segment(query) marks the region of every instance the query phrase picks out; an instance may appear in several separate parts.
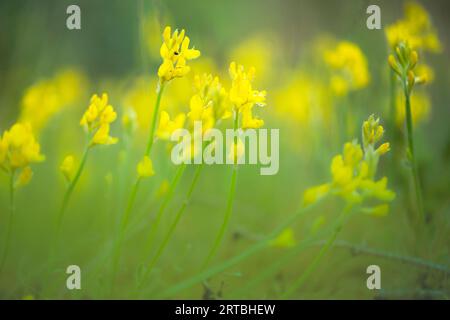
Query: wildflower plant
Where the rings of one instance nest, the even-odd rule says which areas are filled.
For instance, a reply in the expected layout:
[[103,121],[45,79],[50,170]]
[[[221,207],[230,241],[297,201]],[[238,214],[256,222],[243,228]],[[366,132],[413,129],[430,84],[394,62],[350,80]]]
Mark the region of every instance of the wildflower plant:
[[80,124],[85,131],[87,140],[81,161],[76,170],[75,167],[75,159],[73,155],[69,155],[65,157],[60,167],[60,170],[66,179],[68,184],[60,210],[57,216],[57,237],[58,237],[64,215],[70,200],[72,194],[80,178],[90,152],[92,148],[102,145],[109,145],[116,144],[118,140],[117,138],[110,136],[110,125],[116,120],[117,115],[113,108],[108,102],[108,95],[104,93],[99,97],[96,93],[91,97],[90,104],[81,119]]
[[402,42],[395,48],[395,55],[390,54],[388,61],[391,68],[401,83],[405,100],[405,105],[406,123],[408,148],[407,153],[408,159],[411,164],[416,198],[418,209],[421,219],[425,219],[425,216],[422,197],[421,185],[418,172],[417,163],[414,146],[414,142],[413,121],[411,103],[411,96],[414,86],[418,84],[422,84],[426,82],[427,76],[422,76],[415,71],[419,59],[417,51],[413,50],[407,42]]
[[[250,68],[247,72],[242,65],[238,65],[232,61],[229,68],[229,72],[232,82],[229,94],[229,99],[233,106],[233,111],[234,123],[233,128],[236,133],[240,129],[244,130],[251,128],[255,129],[263,126],[264,121],[253,116],[253,110],[254,106],[265,106],[266,102],[266,91],[260,91],[253,89],[252,83],[255,75],[255,68]],[[242,141],[235,134],[233,145],[231,149],[232,154],[231,156],[234,160],[234,165],[232,171],[231,181],[225,213],[224,220],[221,226],[214,242],[207,256],[203,266],[206,267],[215,255],[221,243],[229,222],[233,208],[236,190],[237,176],[238,167],[237,160],[239,157],[239,150],[242,151],[243,145]],[[240,114],[243,119],[239,122]]]
[[327,183],[307,189],[304,193],[303,205],[307,207],[330,195],[336,196],[344,200],[345,207],[331,236],[325,243],[313,261],[302,274],[287,290],[283,296],[287,297],[300,287],[315,268],[323,256],[333,244],[342,228],[345,221],[351,213],[357,211],[377,217],[385,216],[389,210],[389,203],[395,199],[395,193],[387,188],[387,177],[376,180],[376,173],[380,157],[388,152],[390,148],[389,143],[378,145],[384,134],[384,129],[376,118],[372,115],[362,124],[362,146],[355,140],[344,144],[343,152],[333,157],[330,168],[332,180]]
[[4,172],[9,178],[9,221],[6,233],[6,240],[0,262],[0,275],[5,263],[9,249],[11,238],[13,222],[16,210],[15,201],[16,190],[27,185],[32,180],[33,172],[30,166],[31,164],[44,161],[45,157],[41,154],[40,145],[37,141],[34,135],[30,123],[16,123],[8,130],[4,131],[0,139],[0,170]]
[[[121,253],[121,248],[130,217],[142,179],[147,178],[154,174],[152,161],[150,155],[153,144],[156,136],[163,136],[167,138],[168,132],[175,129],[182,121],[179,117],[176,122],[171,121],[167,112],[159,112],[162,97],[165,86],[172,80],[186,76],[190,70],[187,61],[195,59],[200,56],[200,51],[189,47],[190,43],[189,37],[185,35],[185,30],[171,32],[171,27],[167,26],[164,30],[163,35],[163,42],[160,48],[160,55],[163,60],[157,72],[159,80],[156,90],[157,94],[151,120],[150,128],[147,145],[142,159],[137,166],[137,177],[132,189],[125,211],[121,219],[117,238],[115,242],[113,256],[113,266],[112,277],[114,279],[118,269]],[[158,116],[163,123],[165,125],[157,131]],[[180,168],[176,175],[176,182],[180,178],[183,172]],[[170,196],[167,196],[165,203],[169,203]],[[173,190],[175,186],[170,187]]]
[[[215,142],[213,140],[201,145],[201,150],[195,147],[197,141],[201,138],[208,135],[209,130],[218,125],[223,120],[231,117],[231,110],[227,92],[223,87],[218,77],[210,74],[197,75],[194,78],[194,88],[195,92],[190,99],[188,116],[184,113],[179,113],[173,121],[162,111],[157,134],[160,138],[167,140],[175,130],[183,128],[192,134],[193,138],[191,147],[186,148],[187,152],[180,156],[185,160],[189,160],[202,153],[204,148]],[[147,279],[156,263],[162,255],[174,232],[186,208],[192,194],[195,189],[201,173],[203,165],[199,165],[195,171],[194,176],[186,194],[185,201],[178,210],[172,223],[168,231],[147,265],[146,270],[139,284],[139,290]],[[156,231],[161,221],[163,215],[185,168],[185,161],[179,167],[174,179],[170,186],[167,194],[156,216],[155,220],[149,233],[149,247],[146,251],[146,257],[153,243]],[[194,125],[199,122],[202,124],[200,132]]]

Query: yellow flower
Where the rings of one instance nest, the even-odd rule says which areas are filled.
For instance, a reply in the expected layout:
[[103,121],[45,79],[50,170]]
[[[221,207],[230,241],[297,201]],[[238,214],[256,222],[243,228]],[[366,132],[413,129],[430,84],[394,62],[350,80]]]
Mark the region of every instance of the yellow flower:
[[171,80],[178,77],[183,77],[190,71],[190,67],[186,65],[187,60],[197,59],[200,55],[200,51],[189,48],[190,41],[189,37],[185,36],[185,31],[178,32],[176,29],[172,35],[171,32],[171,27],[167,26],[163,33],[163,39],[164,41],[160,49],[160,54],[163,60],[163,62],[158,70],[158,75],[162,82]]
[[266,91],[261,91],[253,90],[252,86],[252,82],[254,79],[255,73],[255,69],[252,67],[247,73],[242,65],[238,65],[237,66],[235,62],[231,62],[229,69],[229,72],[232,79],[232,83],[229,95],[231,101],[234,105],[236,110],[241,111],[241,109],[246,107],[251,109],[254,105],[263,106],[265,105],[266,97]]
[[362,211],[365,213],[375,217],[383,217],[387,215],[389,211],[389,205],[385,204],[381,204],[383,205],[374,206],[376,207],[367,208],[364,210]]
[[[190,120],[189,129],[192,129],[194,122],[199,121],[202,123],[202,135],[206,134],[208,130],[214,127],[217,121],[228,118],[232,115],[231,108],[227,100],[227,94],[220,82],[218,77],[214,77],[210,74],[203,74],[202,76],[196,75],[194,79],[195,94],[191,97],[190,104],[190,111],[187,115],[188,119]],[[197,131],[196,134],[200,134]]]
[[258,119],[253,117],[252,110],[255,105],[260,106],[265,106],[266,102],[266,91],[257,91],[252,88],[252,83],[255,73],[255,69],[251,68],[247,73],[242,65],[238,65],[234,62],[232,62],[229,68],[229,72],[232,79],[232,83],[229,95],[229,100],[233,103],[235,112],[242,113],[243,116],[242,129],[253,128],[259,128],[264,124],[263,120]]
[[350,91],[361,89],[367,86],[370,80],[370,77],[368,69],[367,59],[361,50],[356,44],[346,41],[341,41],[334,48],[325,50],[323,54],[323,58],[325,62],[331,69],[333,73],[330,79],[330,84],[331,88],[336,95],[341,96],[345,95]]
[[24,124],[20,123],[15,123],[9,131],[5,131],[0,139],[0,167],[7,172],[12,172],[19,168],[24,168],[35,162],[42,162],[45,158],[40,152],[40,146],[33,134],[31,126],[29,123]]
[[65,157],[60,167],[60,169],[67,181],[70,182],[72,179],[74,173],[75,167],[75,160],[73,156],[71,155]]
[[108,145],[117,143],[118,139],[114,138],[109,135],[110,129],[110,124],[116,120],[117,115],[112,106],[108,104],[108,95],[104,92],[101,97],[95,94],[91,98],[90,104],[87,110],[84,114],[79,124],[84,127],[87,132],[93,137],[89,146],[102,145]]
[[181,113],[176,116],[174,120],[170,120],[170,118],[169,114],[165,111],[161,111],[158,129],[157,128],[156,135],[158,137],[164,140],[168,140],[174,131],[178,129],[183,128],[185,121],[186,117],[184,113]]
[[274,51],[272,46],[275,45],[267,35],[268,34],[262,34],[260,35],[255,35],[239,44],[233,49],[229,56],[231,60],[240,61],[244,65],[253,65],[258,71],[258,77],[263,80],[270,79],[275,69],[273,62],[274,58]]
[[65,107],[74,104],[80,97],[84,89],[86,80],[82,73],[73,69],[66,69],[57,73],[53,78],[41,80],[26,89],[21,101],[21,109],[18,121],[31,124],[35,133],[39,133],[44,128],[51,118]]
[[410,2],[405,5],[405,15],[404,19],[398,21],[393,24],[386,27],[385,30],[385,34],[390,47],[395,49],[401,42],[407,42],[414,49],[421,49],[433,52],[440,52],[442,49],[437,33],[431,22],[429,15],[424,8],[415,2]]
[[33,176],[33,172],[29,166],[26,167],[21,170],[23,171],[21,171],[15,186],[16,188],[26,186],[31,180]]
[[144,156],[144,157],[139,163],[137,166],[137,172],[139,177],[142,178],[150,177],[154,175],[155,173],[153,168],[153,164],[151,160],[148,156]]
[[303,198],[303,205],[306,206],[315,203],[326,195],[327,195],[330,190],[330,184],[326,183],[328,184],[324,184],[307,189],[304,193]]
[[212,107],[215,121],[230,118],[232,115],[232,110],[228,100],[228,94],[220,82],[218,76],[214,77],[210,74],[205,73],[201,75],[196,75],[194,79],[194,84],[196,92],[196,95],[200,97],[205,108],[206,107]]
[[387,178],[385,177],[377,181],[375,177],[377,167],[380,156],[389,150],[389,143],[384,143],[376,150],[376,143],[382,138],[384,130],[380,124],[378,119],[371,115],[368,120],[362,124],[363,148],[355,141],[344,144],[343,153],[335,156],[332,161],[330,169],[332,177],[332,181],[306,190],[303,199],[304,205],[309,205],[315,203],[330,192],[343,198],[346,202],[351,204],[362,203],[368,199],[374,199],[384,203],[392,201],[395,197],[395,193],[387,188]]
[[292,228],[286,228],[274,239],[270,242],[270,245],[274,247],[287,248],[293,247],[297,244],[296,243],[294,235],[294,232]]

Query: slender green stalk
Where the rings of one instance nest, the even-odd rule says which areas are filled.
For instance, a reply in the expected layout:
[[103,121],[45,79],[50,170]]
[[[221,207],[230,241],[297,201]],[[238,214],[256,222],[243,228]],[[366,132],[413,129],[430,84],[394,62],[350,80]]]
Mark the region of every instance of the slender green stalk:
[[130,217],[133,207],[134,203],[141,180],[142,179],[138,178],[133,186],[132,190],[127,206],[125,213],[122,218],[120,223],[119,230],[119,234],[118,238],[115,243],[113,251],[114,258],[113,265],[113,269],[112,278],[115,279],[118,270],[120,259],[121,251],[121,247],[124,239],[125,233],[129,223]]
[[396,106],[396,97],[397,93],[396,80],[396,75],[394,71],[390,68],[389,67],[390,72],[389,77],[389,88],[390,92],[389,103],[389,111],[390,117],[389,121],[390,121],[391,130],[395,129]]
[[[237,146],[238,138],[235,133],[234,139],[233,154],[234,158],[234,162],[231,179],[230,190],[228,196],[227,205],[223,222],[212,247],[204,263],[202,268],[206,268],[215,255],[221,243],[226,230],[228,226],[231,215],[233,210],[233,206],[236,192],[237,176],[238,169],[237,160]],[[235,111],[234,124],[234,132],[238,131],[239,117],[238,111]]]
[[343,211],[341,215],[338,219],[338,223],[328,240],[325,243],[320,250],[318,254],[307,268],[301,275],[297,280],[295,280],[293,284],[282,294],[281,299],[286,299],[301,287],[310,274],[314,271],[324,255],[325,255],[332,246],[343,226],[343,222],[345,217],[351,210],[351,205],[348,205]]
[[426,217],[424,211],[421,188],[416,159],[414,146],[413,127],[410,98],[410,95],[405,88],[405,98],[406,118],[407,134],[408,146],[412,168],[412,170],[414,185],[419,214],[421,219],[425,221]]
[[56,225],[56,241],[58,241],[62,222],[64,215],[75,187],[79,180],[86,163],[90,149],[89,145],[87,145],[84,151],[81,163],[80,164],[74,177],[66,190],[60,210],[57,216]]
[[186,167],[186,163],[182,163],[178,168],[174,178],[171,183],[167,194],[164,199],[152,224],[148,237],[146,251],[146,255],[151,253],[152,248],[154,239],[162,218],[168,205],[173,198],[174,192],[178,185],[182,177]]
[[146,150],[145,153],[146,156],[149,156],[151,151],[152,145],[153,147],[154,138],[159,111],[161,99],[164,90],[165,84],[161,83],[157,85],[159,86],[159,87],[157,91],[157,96],[152,116],[152,120],[150,128],[149,137]]
[[325,199],[327,198],[325,197],[315,203],[306,207],[302,207],[300,208],[283,222],[268,235],[242,252],[238,255],[227,260],[215,266],[202,271],[195,275],[173,286],[168,288],[159,294],[157,298],[168,298],[179,292],[203,281],[229,268],[234,266],[266,248],[270,241],[279,235],[283,230],[292,225],[295,221],[315,207]]
[[[118,269],[120,261],[121,252],[121,248],[126,229],[127,228],[130,217],[139,188],[141,179],[139,176],[134,184],[132,191],[129,198],[126,210],[121,220],[118,236],[116,240],[113,252],[113,267],[112,278],[114,282]],[[147,145],[145,152],[145,156],[149,156],[153,145],[157,121],[161,100],[165,85],[164,83],[159,83],[157,90],[157,96],[154,107],[152,117],[149,134]]]
[[301,276],[285,291],[281,297],[282,299],[286,299],[288,297],[302,285],[308,277],[316,268],[318,264],[324,255],[329,249],[333,244],[343,225],[339,225],[335,230],[332,235],[323,246],[319,252],[319,253]]
[[138,288],[138,292],[140,290],[148,277],[151,273],[155,265],[163,253],[173,234],[190,200],[199,178],[203,167],[203,164],[197,167],[194,177],[186,195],[186,198],[177,212],[175,218],[170,227],[163,240],[149,264],[140,284]]
[[10,194],[10,210],[9,221],[8,225],[7,230],[5,245],[0,264],[0,274],[1,274],[7,258],[9,250],[10,244],[13,225],[13,221],[15,214],[15,190],[14,183],[15,171],[13,170],[10,174],[9,184]]

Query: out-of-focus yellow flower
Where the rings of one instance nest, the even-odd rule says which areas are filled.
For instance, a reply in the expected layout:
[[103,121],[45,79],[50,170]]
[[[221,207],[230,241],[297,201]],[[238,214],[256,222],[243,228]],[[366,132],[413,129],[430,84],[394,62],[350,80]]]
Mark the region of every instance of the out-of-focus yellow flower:
[[375,181],[375,176],[379,158],[383,154],[389,150],[389,144],[386,143],[377,148],[377,144],[383,135],[384,131],[379,122],[372,114],[368,120],[363,123],[362,130],[364,149],[355,141],[346,143],[342,154],[337,155],[332,159],[331,168],[332,181],[326,184],[311,188],[305,191],[304,196],[304,205],[309,205],[319,200],[329,193],[337,195],[343,198],[347,203],[354,204],[363,204],[366,199],[374,199],[384,203],[392,201],[395,197],[395,193],[387,188],[387,177]]
[[356,44],[346,41],[341,41],[334,48],[325,50],[323,56],[325,63],[331,68],[333,73],[330,80],[330,84],[331,88],[336,95],[341,96],[345,95],[350,91],[361,89],[367,86],[370,80],[370,75],[368,69],[367,59],[361,50]]
[[296,245],[296,241],[294,236],[294,232],[292,228],[286,228],[274,239],[270,242],[270,245],[274,247],[285,248],[290,248],[295,246]]
[[51,118],[65,107],[74,104],[81,96],[85,86],[86,81],[84,75],[80,72],[74,69],[66,69],[57,73],[53,78],[42,80],[26,89],[21,102],[21,111],[19,117],[20,122],[26,122],[30,123],[37,134],[43,129]]
[[144,156],[144,158],[138,163],[137,168],[137,172],[139,177],[142,178],[150,177],[154,175],[155,173],[153,168],[153,164],[151,160],[148,156]]
[[[130,87],[126,91],[123,96],[122,105],[125,107],[123,113],[127,113],[131,108],[136,114],[136,121],[139,134],[147,134],[152,119],[153,107],[152,101],[155,101],[157,92],[153,90],[157,85],[157,79],[143,77],[139,77],[132,82]],[[164,110],[170,114],[177,114],[185,111],[187,101],[186,100],[192,93],[192,79],[189,77],[185,77],[171,83],[170,91],[170,95],[165,95],[161,102],[160,109]]]
[[108,95],[104,92],[100,98],[96,93],[91,98],[90,104],[87,110],[84,114],[79,124],[84,127],[87,132],[92,135],[92,139],[89,146],[102,145],[108,145],[117,143],[118,138],[114,138],[109,135],[110,129],[110,124],[116,120],[117,115],[112,106],[108,104]]
[[33,134],[31,126],[29,123],[24,124],[20,123],[17,123],[12,126],[10,130],[5,131],[0,139],[0,168],[9,173],[13,173],[16,169],[28,167],[32,163],[40,162],[46,159],[40,152],[40,146]]
[[404,18],[385,28],[385,34],[390,47],[394,49],[402,42],[406,42],[410,45],[412,49],[420,49],[432,52],[440,52],[442,49],[437,33],[431,22],[429,15],[422,6],[415,2],[408,2],[405,6],[405,16]]
[[418,64],[415,69],[415,74],[416,74],[418,78],[418,82],[423,83],[432,83],[434,80],[434,71],[429,65],[423,64]]
[[133,108],[126,108],[124,113],[122,117],[122,125],[124,129],[125,133],[130,134],[134,132],[137,128],[137,117],[136,113]]
[[252,110],[255,105],[260,106],[265,106],[266,102],[266,91],[260,91],[252,89],[252,84],[255,74],[255,70],[252,66],[247,73],[242,65],[238,65],[234,62],[232,62],[229,68],[229,72],[232,79],[232,83],[229,95],[229,99],[233,104],[236,112],[243,113],[246,119],[245,124],[243,121],[243,129],[252,128],[260,128],[264,123],[263,121],[252,117]]
[[60,169],[62,173],[68,182],[72,181],[75,169],[75,160],[74,156],[70,155],[69,155],[65,157],[60,167]]
[[[423,91],[418,92],[413,92],[410,97],[411,107],[411,112],[413,124],[416,125],[428,121],[431,111],[431,104],[430,97]],[[403,94],[399,93],[396,100],[396,122],[399,127],[403,127],[405,120],[406,116],[405,105],[405,98]]]
[[190,71],[190,67],[186,65],[186,61],[198,58],[201,55],[199,50],[189,48],[190,41],[189,37],[185,36],[184,28],[180,33],[177,29],[171,34],[171,27],[167,26],[163,33],[163,37],[164,41],[160,49],[160,54],[163,59],[163,62],[158,70],[158,75],[162,82],[171,80],[178,77],[183,77]]
[[316,202],[326,195],[327,195],[330,190],[330,184],[327,183],[310,188],[305,191],[303,197],[303,206],[307,206]]
[[262,35],[255,35],[239,44],[232,50],[229,56],[231,61],[240,61],[241,65],[253,66],[258,72],[258,80],[263,81],[270,78],[273,72],[273,54],[274,50],[271,49],[276,45],[272,43],[266,34]]
[[365,213],[375,217],[383,217],[387,215],[389,211],[389,205],[385,204],[384,204],[369,208],[363,211]]
[[194,122],[198,121],[202,121],[202,135],[206,134],[209,129],[213,128],[217,121],[229,118],[232,114],[232,110],[227,98],[227,93],[221,84],[218,77],[214,77],[210,74],[205,74],[201,75],[196,75],[194,79],[195,94],[191,97],[190,104],[190,111],[187,116],[190,121],[190,126],[193,126]]
[[20,173],[15,186],[16,188],[21,187],[28,185],[31,180],[33,176],[33,172],[30,166],[26,166],[28,167],[23,168]]
[[289,80],[274,94],[277,107],[273,109],[277,114],[287,120],[295,123],[296,127],[301,129],[305,128],[304,134],[309,134],[312,126],[325,126],[329,124],[332,114],[330,109],[331,103],[331,96],[329,93],[328,87],[319,81],[315,80],[311,75],[303,73],[299,73]]
[[196,91],[196,95],[200,97],[203,102],[204,106],[208,107],[212,106],[215,121],[232,117],[232,110],[228,100],[228,94],[220,82],[218,76],[214,77],[210,74],[205,73],[201,75],[196,74],[194,78],[194,84]]
[[177,115],[174,119],[175,120],[171,120],[169,114],[165,111],[161,111],[158,128],[156,132],[156,136],[161,139],[166,140],[170,139],[170,137],[174,131],[178,129],[183,128],[185,122],[186,116],[183,112]]
[[156,197],[159,198],[160,198],[166,195],[169,190],[170,186],[170,182],[166,179],[164,179],[161,183],[156,193]]

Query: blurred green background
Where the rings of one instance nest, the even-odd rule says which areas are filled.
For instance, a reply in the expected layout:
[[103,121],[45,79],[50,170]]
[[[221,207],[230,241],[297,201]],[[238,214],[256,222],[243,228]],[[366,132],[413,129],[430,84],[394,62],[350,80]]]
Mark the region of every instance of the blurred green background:
[[[124,251],[118,286],[113,294],[110,290],[107,256],[132,184],[136,165],[142,155],[154,96],[162,31],[165,25],[186,29],[192,44],[203,53],[192,65],[191,75],[168,86],[162,101],[168,110],[188,110],[193,74],[201,72],[218,73],[228,88],[227,67],[232,60],[256,67],[255,89],[268,91],[268,105],[257,112],[268,128],[280,128],[280,172],[274,176],[260,176],[258,166],[243,166],[239,170],[237,197],[231,221],[215,263],[219,263],[240,253],[260,239],[300,206],[304,189],[330,180],[329,167],[332,157],[342,151],[342,144],[355,138],[361,141],[359,127],[372,112],[381,117],[386,129],[384,141],[390,141],[392,152],[380,162],[380,176],[388,176],[390,188],[398,193],[389,214],[381,219],[359,214],[346,224],[336,244],[293,298],[357,299],[426,298],[448,299],[449,295],[450,203],[450,130],[448,125],[450,93],[449,19],[450,3],[446,1],[421,1],[437,31],[443,50],[437,54],[425,54],[427,64],[434,68],[434,81],[426,87],[431,109],[415,129],[418,156],[426,209],[432,217],[419,232],[411,221],[415,205],[404,159],[404,131],[402,126],[396,127],[388,109],[389,101],[388,47],[384,32],[385,27],[403,17],[403,1],[313,1],[309,0],[153,1],[85,0],[75,1],[0,1],[0,128],[2,132],[19,119],[27,88],[68,68],[76,73],[74,85],[74,97],[68,105],[50,116],[37,137],[47,161],[33,166],[34,176],[30,185],[19,191],[10,253],[0,279],[0,298],[66,299],[131,298],[141,262],[142,247],[153,216],[160,205],[175,171],[164,143],[158,143],[153,153],[156,175],[144,183],[138,197]],[[223,219],[231,171],[229,166],[207,166],[203,173],[189,205],[154,273],[143,298],[155,298],[157,293],[197,274]],[[176,294],[170,298],[279,298],[288,285],[300,275],[317,253],[322,239],[320,233],[318,243],[296,253],[295,248],[270,246],[244,262]],[[111,133],[121,139],[118,145],[93,151],[70,205],[64,223],[58,264],[49,262],[54,217],[64,194],[64,181],[58,168],[67,152],[80,157],[84,140],[79,122],[92,93],[107,92],[119,118]],[[357,44],[367,59],[370,83],[344,100],[333,97],[325,85],[327,74],[317,51],[319,39],[346,40]],[[294,86],[296,78],[305,79],[314,89],[319,81],[327,93],[320,107],[333,118],[339,111],[340,104],[346,104],[352,117],[352,128],[339,134],[338,141],[324,119],[319,127],[294,116],[282,104],[302,105],[302,89]],[[296,242],[309,237],[320,216],[324,218],[324,231],[339,214],[343,202],[333,199],[318,206],[293,226]],[[168,228],[176,210],[183,201],[195,170],[189,167],[167,211],[158,240]],[[0,250],[3,250],[8,210],[7,177],[0,176]],[[82,291],[68,291],[65,287],[65,267],[75,263],[83,269]],[[382,269],[382,291],[372,291],[366,288],[366,266],[377,263]],[[130,106],[137,112],[139,127],[128,143],[120,120]],[[81,7],[81,30],[67,30],[65,9],[72,3]],[[381,7],[382,30],[367,30],[366,9],[372,3]],[[277,261],[283,261],[279,267],[243,292],[238,289],[257,277],[264,268]]]

